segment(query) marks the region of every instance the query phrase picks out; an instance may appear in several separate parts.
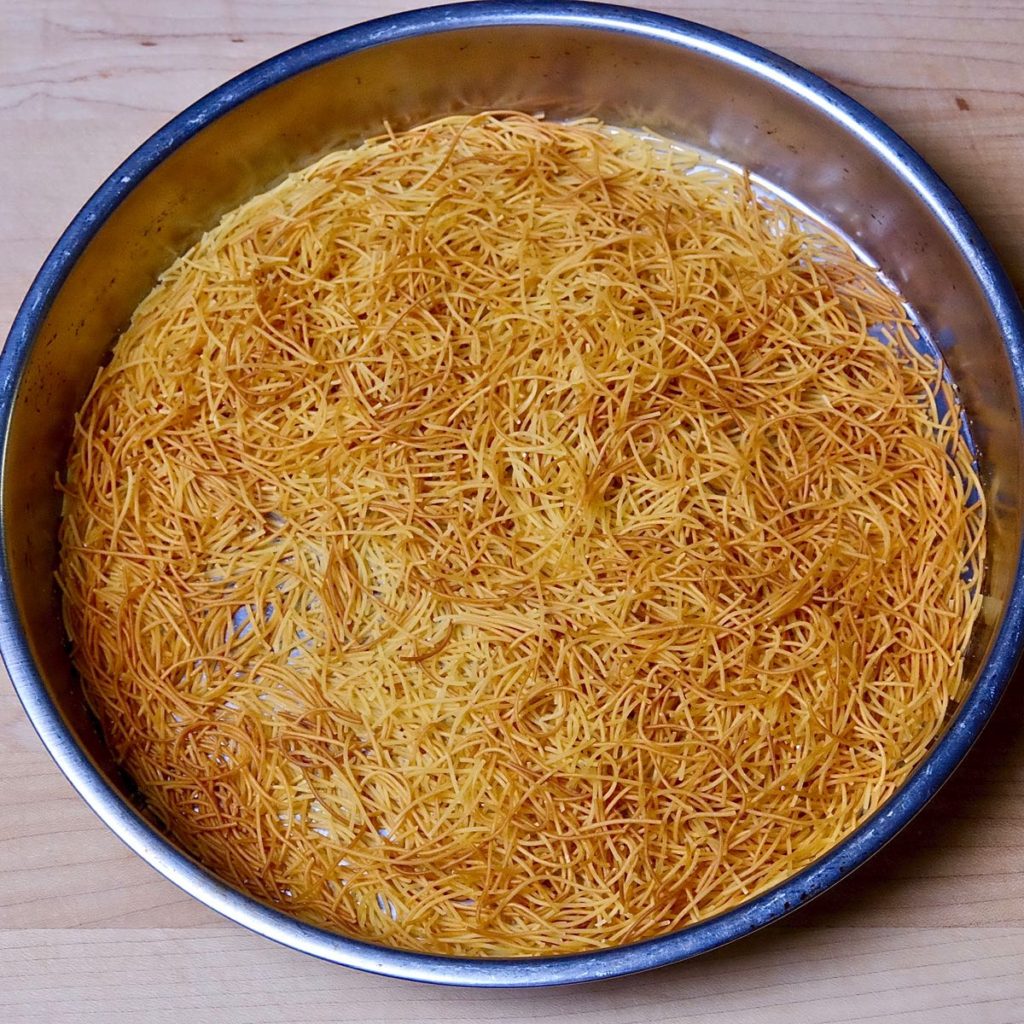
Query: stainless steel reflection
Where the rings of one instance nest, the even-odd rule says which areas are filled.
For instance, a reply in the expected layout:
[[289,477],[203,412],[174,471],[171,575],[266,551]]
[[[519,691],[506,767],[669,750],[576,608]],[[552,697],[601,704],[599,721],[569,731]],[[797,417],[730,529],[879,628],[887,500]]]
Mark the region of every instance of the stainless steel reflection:
[[[744,166],[798,199],[861,246],[908,298],[957,379],[979,447],[991,515],[988,599],[975,646],[972,673],[989,666],[997,637],[1003,663],[1017,650],[1004,614],[1013,603],[1022,538],[1020,377],[1019,314],[999,269],[958,205],[921,162],[875,119],[805,73],[771,55],[706,29],[633,11],[558,3],[461,5],[387,20],[318,41],[256,69],[193,108],[152,140],[111,179],[57,248],[21,315],[20,350],[4,363],[8,404],[2,483],[7,599],[3,653],[30,715],[61,767],[112,828],[167,876],[217,909],[279,941],[336,961],[389,974],[463,984],[546,984],[626,973],[690,954],[763,924],[790,906],[764,903],[761,912],[688,945],[645,944],[610,955],[512,962],[449,960],[379,950],[302,925],[222,886],[157,834],[132,810],[130,784],[119,775],[84,710],[68,660],[53,577],[60,502],[52,484],[66,453],[73,417],[109,347],[159,273],[222,213],[323,152],[378,132],[384,120],[397,128],[450,112],[499,107],[542,112],[553,119],[594,115],[612,124],[650,128]],[[821,875],[808,881],[809,892],[835,880]]]

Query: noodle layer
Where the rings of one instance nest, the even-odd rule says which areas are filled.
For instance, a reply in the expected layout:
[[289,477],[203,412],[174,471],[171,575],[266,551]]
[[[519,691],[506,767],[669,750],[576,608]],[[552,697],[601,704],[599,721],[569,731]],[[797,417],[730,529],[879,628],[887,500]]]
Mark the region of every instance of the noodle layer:
[[984,512],[954,393],[937,365],[916,353],[902,302],[842,242],[735,175],[657,141],[587,123],[556,125],[513,113],[450,118],[327,156],[231,213],[170,268],[138,310],[80,412],[67,477],[60,577],[75,661],[112,748],[154,814],[185,849],[232,883],[301,917],[356,936],[429,952],[489,955],[587,950],[657,936],[735,905],[817,859],[897,790],[939,731],[964,686],[963,659],[980,602]]

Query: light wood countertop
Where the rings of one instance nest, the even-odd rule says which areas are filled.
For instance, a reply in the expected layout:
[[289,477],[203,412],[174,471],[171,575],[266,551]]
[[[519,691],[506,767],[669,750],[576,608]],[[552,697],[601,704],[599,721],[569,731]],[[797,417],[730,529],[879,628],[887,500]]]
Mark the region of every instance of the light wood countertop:
[[[779,925],[701,959],[631,979],[554,991],[498,992],[441,989],[366,976],[291,952],[223,920],[172,886],[127,849],[97,820],[56,769],[29,725],[9,685],[0,682],[0,1021],[57,1024],[129,1021],[152,1024],[470,1021],[722,1022],[731,1024],[814,1024],[889,1020],[925,1024],[1021,1024],[1024,1014],[1024,680],[1020,675],[976,749],[936,801],[891,845],[854,877]],[[116,164],[172,115],[227,78],[296,42],[409,5],[373,0],[171,0],[0,0],[0,328],[5,332],[37,268],[69,219]],[[956,190],[999,252],[1019,289],[1024,288],[1024,4],[1014,0],[681,0],[652,3],[645,5],[743,35],[811,68],[873,109],[915,145]]]

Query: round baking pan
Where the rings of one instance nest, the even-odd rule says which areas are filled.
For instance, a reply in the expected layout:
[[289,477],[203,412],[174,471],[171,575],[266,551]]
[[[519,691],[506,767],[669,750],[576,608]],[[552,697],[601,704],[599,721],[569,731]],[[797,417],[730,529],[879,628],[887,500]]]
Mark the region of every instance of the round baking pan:
[[[173,882],[218,912],[272,939],[339,964],[404,978],[460,985],[533,986],[587,981],[640,971],[699,954],[768,924],[836,882],[877,851],[924,806],[977,738],[1011,676],[1021,645],[1021,593],[1024,328],[1020,306],[1004,273],[962,206],[925,162],[874,115],[811,73],[761,48],[705,27],[638,10],[590,4],[483,2],[415,11],[359,25],[291,49],[226,83],[175,118],[128,158],[85,205],[47,258],[19,311],[0,361],[2,544],[0,548],[0,650],[27,713],[56,762],[88,804],[121,839]],[[60,499],[53,485],[66,457],[74,415],[113,342],[160,273],[225,212],[321,154],[377,133],[385,121],[397,129],[453,112],[500,108],[540,112],[553,119],[595,115],[610,124],[651,129],[739,166],[799,203],[852,242],[906,298],[929,344],[939,350],[959,388],[978,456],[989,516],[984,605],[967,666],[970,689],[927,756],[899,792],[849,837],[801,873],[730,911],[657,939],[592,953],[503,960],[441,957],[377,946],[311,926],[231,888],[203,869],[145,818],[86,710],[70,661],[54,584]]]

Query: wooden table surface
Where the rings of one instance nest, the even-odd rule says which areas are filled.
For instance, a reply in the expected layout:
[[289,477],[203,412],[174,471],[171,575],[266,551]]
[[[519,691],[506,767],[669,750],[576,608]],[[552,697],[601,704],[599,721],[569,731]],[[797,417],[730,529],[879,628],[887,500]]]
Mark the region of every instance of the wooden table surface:
[[[856,876],[781,924],[712,955],[643,976],[571,989],[519,993],[449,990],[369,977],[288,951],[225,921],[176,889],[116,840],[77,797],[45,753],[7,684],[0,680],[0,1021],[259,1024],[263,1022],[412,1021],[538,1022],[571,1019],[609,1024],[639,1021],[799,1024],[890,1020],[928,1024],[1021,1024],[1024,1012],[1024,682],[1020,676],[964,767],[916,822]],[[0,327],[4,335],[33,274],[65,224],[110,170],[169,117],[230,76],[299,41],[408,5],[375,0],[0,0]],[[918,148],[958,192],[1002,256],[1019,289],[1024,285],[1024,4],[1015,0],[680,0],[646,5],[749,37],[811,68],[875,110]]]

